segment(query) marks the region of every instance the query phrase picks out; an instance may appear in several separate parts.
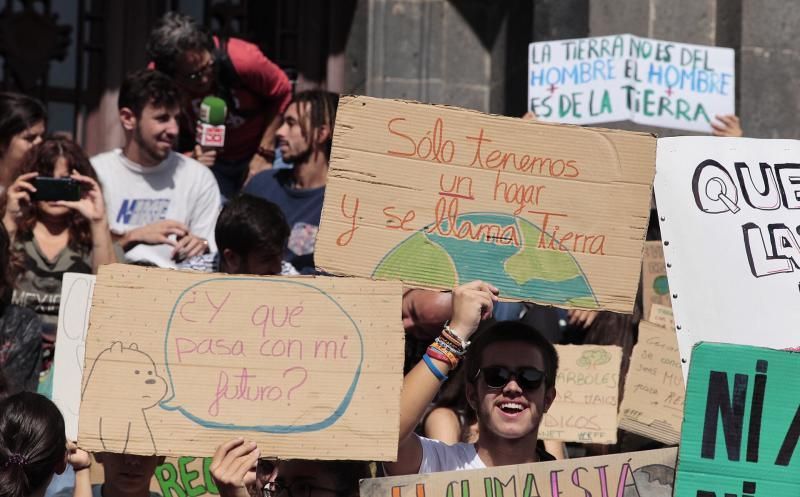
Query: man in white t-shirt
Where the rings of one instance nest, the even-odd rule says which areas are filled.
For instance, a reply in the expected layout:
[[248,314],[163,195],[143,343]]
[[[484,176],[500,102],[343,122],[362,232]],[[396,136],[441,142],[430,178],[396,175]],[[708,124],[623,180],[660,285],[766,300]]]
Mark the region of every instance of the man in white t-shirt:
[[[556,395],[555,382],[559,358],[553,346],[535,329],[516,321],[497,322],[483,330],[469,343],[481,320],[490,317],[498,294],[497,288],[480,280],[456,288],[453,293],[452,319],[417,366],[406,375],[401,396],[400,437],[397,462],[384,464],[388,475],[414,474],[528,463],[554,459],[544,449],[538,447],[538,428],[544,413],[548,410]],[[461,443],[450,445],[416,435],[413,430],[438,391],[441,383],[467,349],[464,356],[467,380],[466,393],[469,404],[477,413],[479,438],[476,444]]]
[[142,69],[127,76],[121,87],[118,103],[120,121],[125,132],[126,141],[123,149],[118,149],[95,156],[91,161],[102,184],[112,234],[125,252],[126,261],[174,268],[179,261],[217,250],[214,241],[214,227],[221,205],[219,190],[212,173],[197,161],[176,153],[172,149],[178,135],[179,97],[176,87],[168,77],[156,71]]

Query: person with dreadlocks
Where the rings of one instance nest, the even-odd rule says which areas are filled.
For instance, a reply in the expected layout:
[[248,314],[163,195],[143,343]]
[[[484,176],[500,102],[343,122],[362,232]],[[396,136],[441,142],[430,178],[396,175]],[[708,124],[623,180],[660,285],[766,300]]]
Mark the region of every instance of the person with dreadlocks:
[[264,198],[278,205],[284,213],[290,227],[290,233],[285,260],[291,263],[301,274],[315,271],[313,253],[320,220],[327,176],[338,97],[335,93],[319,90],[311,90],[296,94],[283,116],[283,121],[276,134],[279,148],[285,160],[294,165],[292,169],[268,170],[255,175],[244,189],[245,193]]

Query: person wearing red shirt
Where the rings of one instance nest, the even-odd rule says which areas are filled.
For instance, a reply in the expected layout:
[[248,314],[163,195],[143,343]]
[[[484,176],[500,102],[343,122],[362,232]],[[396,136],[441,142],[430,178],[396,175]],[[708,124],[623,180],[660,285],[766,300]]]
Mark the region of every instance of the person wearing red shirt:
[[[189,16],[170,11],[161,18],[151,33],[146,48],[153,68],[174,78],[182,93],[184,121],[181,125],[182,140],[179,146],[182,152],[191,150],[192,157],[209,166],[217,179],[223,196],[229,198],[240,189],[245,181],[260,171],[271,168],[274,157],[275,133],[281,122],[281,115],[290,102],[292,90],[290,81],[282,70],[265,56],[256,45],[237,38],[224,39],[212,36]],[[221,150],[201,148],[195,145],[195,127],[202,98],[212,94],[225,99],[228,109],[225,145]]]

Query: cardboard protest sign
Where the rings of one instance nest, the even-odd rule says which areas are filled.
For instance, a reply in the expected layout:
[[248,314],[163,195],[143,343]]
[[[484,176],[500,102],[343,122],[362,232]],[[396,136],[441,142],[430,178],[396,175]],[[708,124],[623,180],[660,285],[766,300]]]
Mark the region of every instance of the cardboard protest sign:
[[[219,495],[219,491],[212,478],[210,468],[212,461],[211,457],[198,458],[192,457],[181,457],[177,458],[167,457],[162,465],[157,466],[150,482],[150,491],[165,497],[198,497]],[[97,461],[92,456],[92,464],[90,470],[90,480],[92,485],[105,483],[105,475],[103,464]]]
[[397,453],[399,394],[402,380],[403,336],[400,319],[401,285],[395,282],[377,282],[355,278],[296,278],[214,275],[113,265],[101,268],[95,288],[86,351],[79,429],[79,446],[88,450],[144,454],[208,456],[223,442],[238,436],[257,441],[263,454],[287,458],[391,460]]
[[653,304],[650,308],[649,321],[657,325],[673,330],[675,329],[674,322],[674,315],[671,307],[657,304]]
[[797,353],[746,346],[703,342],[694,347],[687,389],[675,497],[780,496],[800,496],[800,455],[795,453],[800,432],[800,357]]
[[400,280],[411,286],[445,289],[477,279],[492,282],[506,299],[527,300],[558,306],[631,312],[638,285],[643,240],[649,214],[654,138],[648,134],[541,124],[443,106],[365,97],[340,98],[322,220],[314,254],[318,266],[331,273]]
[[211,457],[200,458],[190,457],[181,457],[179,458],[167,458],[164,463],[156,468],[154,477],[151,483],[150,490],[158,493],[164,497],[200,497],[208,495],[219,495],[219,491],[211,476],[210,466],[212,461]]
[[556,347],[559,357],[559,366],[556,381],[557,398],[542,419],[539,430],[539,438],[588,443],[613,444],[617,439],[617,411],[619,392],[619,379],[622,348],[614,346],[580,345],[563,345]]
[[468,497],[472,496],[493,497],[587,497],[591,496],[644,497],[672,497],[677,448],[662,449],[510,466],[503,466],[477,470],[455,471],[361,480],[360,497]]
[[711,133],[710,123],[716,114],[735,114],[735,53],[733,49],[689,44],[643,38],[628,34],[608,36],[530,43],[529,49],[528,97],[530,110],[541,120],[577,124],[592,124],[627,120],[646,125]]
[[685,391],[675,330],[644,321],[640,321],[638,341],[632,350],[630,366],[625,383],[625,391],[619,412],[619,427],[624,430],[650,438],[669,445],[679,444],[683,412]]
[[683,137],[659,139],[657,174],[655,181],[656,196],[673,308],[680,349],[686,376],[692,345],[700,341],[714,341],[781,348],[798,346],[800,339],[788,324],[800,322],[800,307],[797,303],[800,280],[800,238],[798,234],[800,199],[800,165],[794,163],[800,152],[800,142],[787,140],[763,140],[740,138]]
[[645,320],[650,320],[650,312],[653,304],[657,304],[669,307],[670,303],[669,288],[663,251],[660,241],[646,241],[644,247],[642,265],[642,294],[643,310],[645,314]]
[[55,351],[53,370],[53,401],[58,407],[64,418],[67,439],[74,441],[78,439],[78,423],[86,334],[88,329],[91,301],[96,277],[90,274],[64,273],[63,278],[56,339],[58,346]]

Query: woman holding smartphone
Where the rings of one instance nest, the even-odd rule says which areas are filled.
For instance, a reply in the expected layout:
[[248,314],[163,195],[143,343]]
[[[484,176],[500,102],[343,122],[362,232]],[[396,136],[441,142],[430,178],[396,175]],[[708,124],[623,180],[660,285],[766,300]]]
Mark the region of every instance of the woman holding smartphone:
[[[85,154],[77,144],[65,138],[49,138],[28,152],[22,162],[19,175],[7,191],[7,198],[3,223],[10,236],[17,269],[16,286],[13,296],[13,303],[33,309],[43,321],[43,335],[45,351],[45,370],[49,367],[48,353],[52,352],[55,339],[63,272],[95,273],[100,265],[117,262],[106,216],[106,211],[102,193],[95,173]],[[65,183],[60,186],[51,184],[46,199],[59,198],[59,192],[65,192],[60,198],[68,198],[70,193],[75,191],[74,181],[80,185],[78,200],[37,200],[36,177],[62,178]]]

